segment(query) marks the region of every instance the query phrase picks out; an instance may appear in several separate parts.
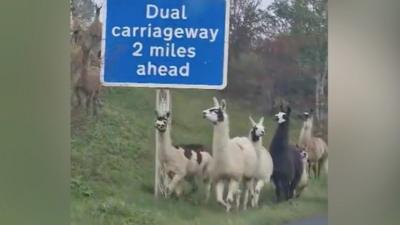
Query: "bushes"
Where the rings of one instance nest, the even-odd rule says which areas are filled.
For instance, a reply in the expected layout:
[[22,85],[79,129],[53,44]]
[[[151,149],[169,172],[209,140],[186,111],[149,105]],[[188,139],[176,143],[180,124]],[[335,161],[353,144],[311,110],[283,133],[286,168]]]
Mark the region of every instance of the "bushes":
[[277,100],[282,99],[291,104],[294,109],[303,110],[310,107],[314,104],[314,91],[315,81],[311,76],[301,75],[298,71],[290,72],[292,69],[277,69],[277,68],[286,66],[288,67],[295,62],[288,61],[287,64],[283,63],[280,66],[264,57],[261,53],[250,52],[246,53],[242,53],[237,57],[231,57],[229,65],[228,87],[225,93],[229,96],[237,98],[248,104],[251,103],[251,107],[263,113],[272,113],[274,109]]

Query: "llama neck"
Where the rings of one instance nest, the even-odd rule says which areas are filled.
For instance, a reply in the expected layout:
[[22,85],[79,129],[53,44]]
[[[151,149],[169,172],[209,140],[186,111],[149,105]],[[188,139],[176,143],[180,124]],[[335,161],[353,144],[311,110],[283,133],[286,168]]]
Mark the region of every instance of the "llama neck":
[[214,124],[213,143],[213,154],[217,155],[222,154],[224,154],[226,151],[226,147],[230,138],[229,129],[229,121],[226,115],[224,121],[221,122],[215,125]]
[[89,55],[90,51],[85,49],[82,49],[83,54],[82,55],[82,71],[81,76],[83,77],[87,76],[87,69],[89,65]]
[[161,132],[157,131],[159,146],[160,150],[159,155],[160,153],[163,157],[167,157],[171,156],[172,152],[172,143],[171,139],[170,130],[169,126],[168,126],[165,132]]
[[99,21],[100,13],[100,9],[96,9],[95,17],[95,21]]
[[312,136],[313,128],[313,117],[311,117],[310,120],[310,127],[309,131],[310,137]]
[[276,153],[282,152],[286,150],[289,144],[289,121],[279,125],[278,126],[277,130],[272,140],[271,144],[270,151]]
[[304,122],[301,130],[299,139],[298,144],[300,145],[304,145],[308,142],[309,142],[312,137],[312,133],[313,121],[314,120],[310,119]]

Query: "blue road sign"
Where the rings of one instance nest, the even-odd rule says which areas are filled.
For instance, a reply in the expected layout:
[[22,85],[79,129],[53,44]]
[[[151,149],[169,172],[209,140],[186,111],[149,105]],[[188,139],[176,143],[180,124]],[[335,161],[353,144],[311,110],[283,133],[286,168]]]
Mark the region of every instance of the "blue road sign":
[[164,87],[171,88],[222,89],[226,86],[227,78],[228,45],[229,27],[229,0],[109,0],[105,2],[103,26],[103,58],[101,80],[104,86]]

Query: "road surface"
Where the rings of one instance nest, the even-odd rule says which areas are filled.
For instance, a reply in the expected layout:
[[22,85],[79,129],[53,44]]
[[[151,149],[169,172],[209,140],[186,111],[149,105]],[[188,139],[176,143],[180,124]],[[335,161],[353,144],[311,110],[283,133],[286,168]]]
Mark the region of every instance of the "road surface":
[[297,221],[285,224],[286,225],[328,225],[328,217],[325,215],[321,215],[319,216],[318,216],[310,218]]

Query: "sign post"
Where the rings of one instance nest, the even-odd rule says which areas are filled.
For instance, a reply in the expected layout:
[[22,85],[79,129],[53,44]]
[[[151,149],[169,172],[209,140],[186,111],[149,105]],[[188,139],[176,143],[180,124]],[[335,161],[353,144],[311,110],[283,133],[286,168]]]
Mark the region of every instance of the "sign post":
[[[227,73],[229,37],[229,0],[105,0],[103,24],[101,83],[105,86],[118,86],[164,88],[223,89],[227,84]],[[159,164],[156,152],[156,184],[155,195],[158,196],[159,176]],[[170,95],[168,91],[164,90],[156,93],[156,107],[159,107],[160,94],[166,91]],[[168,103],[170,108],[170,97]],[[159,146],[155,146],[157,151]]]
[[[156,130],[155,137],[155,173],[154,194],[157,198],[160,194],[166,196],[166,180],[167,178],[164,173],[164,169],[163,171],[158,158],[159,154],[159,142],[157,132]],[[171,115],[170,117],[170,121],[171,123],[172,115],[171,98],[170,91],[167,89],[157,89],[156,92],[156,108],[158,112],[162,112],[169,111]],[[170,123],[167,125],[169,126],[172,124]]]

